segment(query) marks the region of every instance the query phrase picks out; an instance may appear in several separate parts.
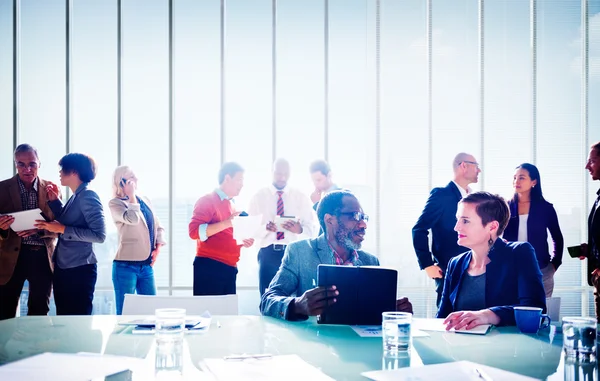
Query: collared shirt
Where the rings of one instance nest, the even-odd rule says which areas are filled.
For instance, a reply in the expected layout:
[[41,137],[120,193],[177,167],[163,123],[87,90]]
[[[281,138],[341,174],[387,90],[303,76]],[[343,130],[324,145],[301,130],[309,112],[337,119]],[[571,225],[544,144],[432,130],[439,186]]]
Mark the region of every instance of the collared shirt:
[[336,265],[349,266],[355,266],[356,262],[357,261],[359,257],[357,251],[355,250],[350,254],[346,260],[343,260],[343,259],[334,249],[328,241],[329,246],[332,251]]
[[[208,224],[201,224],[198,229],[199,231],[199,236],[201,241],[203,242],[207,240],[208,239],[207,230]],[[230,200],[230,202],[234,202],[232,198],[229,198],[225,192],[221,189],[216,187],[215,192],[219,197],[221,201],[226,200]]]
[[[259,190],[252,198],[249,204],[248,213],[252,216],[262,215],[262,221],[265,227],[262,237],[258,243],[262,249],[272,244],[288,244],[303,239],[316,237],[318,230],[318,221],[309,197],[297,189],[287,186],[280,190],[271,184]],[[302,227],[302,233],[296,234],[286,230],[283,239],[277,240],[277,233],[266,230],[266,225],[270,222],[274,222],[277,215],[278,190],[283,192],[281,196],[283,201],[285,216],[292,216],[299,221]]]
[[[17,181],[19,186],[21,202],[22,206],[22,210],[30,210],[35,209],[39,207],[38,198],[38,178],[34,179],[31,190],[27,190],[27,189],[21,179],[17,176]],[[31,236],[22,239],[22,244],[34,245],[43,246],[45,245],[42,239],[37,235],[35,234]]]
[[453,180],[452,181],[456,186],[461,194],[462,199],[463,198],[467,196],[468,194],[472,192],[471,188],[469,187],[467,187],[467,189],[462,188],[460,185]]

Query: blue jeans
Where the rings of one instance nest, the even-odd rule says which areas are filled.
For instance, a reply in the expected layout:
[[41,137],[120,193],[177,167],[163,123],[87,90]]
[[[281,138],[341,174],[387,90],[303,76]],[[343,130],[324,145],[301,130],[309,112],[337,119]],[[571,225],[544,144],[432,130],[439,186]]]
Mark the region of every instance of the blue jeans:
[[156,295],[156,291],[153,267],[148,264],[135,264],[125,263],[117,261],[113,261],[113,269],[112,276],[115,294],[116,310],[117,315],[121,315],[123,307],[124,299],[124,294],[132,294],[136,293],[142,295]]

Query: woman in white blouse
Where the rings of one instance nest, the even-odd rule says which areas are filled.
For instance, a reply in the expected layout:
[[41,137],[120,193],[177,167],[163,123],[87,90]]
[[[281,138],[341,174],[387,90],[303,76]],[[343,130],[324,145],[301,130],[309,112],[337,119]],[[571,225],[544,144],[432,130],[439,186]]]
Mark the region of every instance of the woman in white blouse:
[[137,195],[137,178],[132,170],[127,166],[121,166],[115,169],[113,180],[113,198],[109,204],[112,217],[118,231],[119,245],[113,264],[113,271],[112,276],[115,293],[116,309],[118,316],[122,313],[124,295],[136,293],[144,295],[156,295],[156,290],[153,267],[159,253],[160,247],[166,244],[163,238],[164,231],[148,200]]
[[[564,243],[556,212],[552,204],[545,200],[542,193],[540,173],[535,164],[523,163],[517,167],[513,178],[514,196],[509,202],[511,217],[503,236],[507,241],[514,241],[529,242],[535,250],[539,266],[542,273],[544,287],[547,298],[552,296],[554,284],[554,274],[562,262]],[[554,243],[553,254],[551,257],[548,245],[548,230]]]

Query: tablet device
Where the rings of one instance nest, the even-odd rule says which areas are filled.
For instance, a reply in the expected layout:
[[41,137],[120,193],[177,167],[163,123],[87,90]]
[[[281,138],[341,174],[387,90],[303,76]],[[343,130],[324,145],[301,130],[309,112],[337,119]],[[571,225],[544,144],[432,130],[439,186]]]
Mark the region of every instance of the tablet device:
[[277,227],[277,231],[282,232],[286,231],[283,227],[284,224],[289,221],[298,221],[298,219],[294,216],[275,216],[274,223]]
[[371,325],[381,325],[383,312],[396,311],[397,275],[397,270],[376,266],[349,266],[327,265],[320,264],[318,268],[318,285],[324,287],[335,285],[339,294],[336,298],[336,303],[329,307],[317,319],[320,324]]

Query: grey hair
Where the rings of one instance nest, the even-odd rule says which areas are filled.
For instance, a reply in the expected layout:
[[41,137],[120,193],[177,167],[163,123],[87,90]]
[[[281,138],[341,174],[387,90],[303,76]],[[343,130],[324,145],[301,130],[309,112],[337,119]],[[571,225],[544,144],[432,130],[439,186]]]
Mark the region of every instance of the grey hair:
[[462,162],[466,161],[470,161],[469,160],[473,155],[467,153],[461,152],[462,153],[458,153],[455,157],[452,164],[454,169],[458,168]]
[[16,156],[22,153],[25,153],[30,152],[34,154],[39,161],[39,156],[36,148],[29,144],[20,144],[15,148],[13,157],[16,161]]

